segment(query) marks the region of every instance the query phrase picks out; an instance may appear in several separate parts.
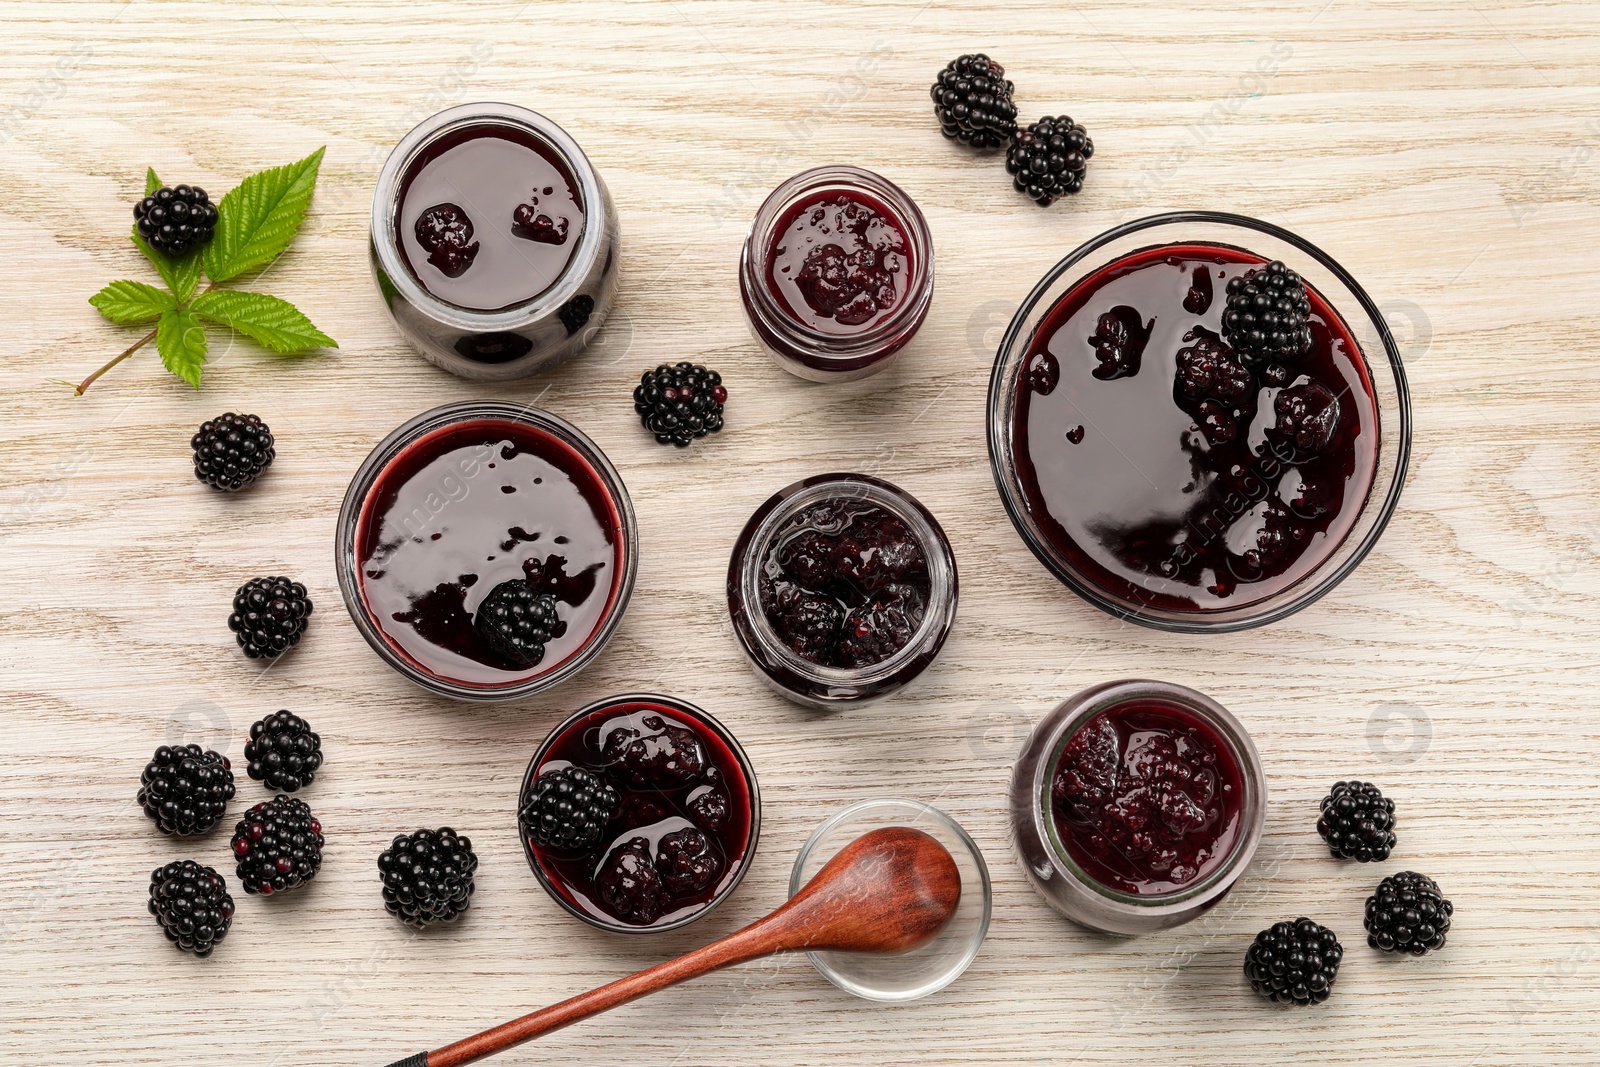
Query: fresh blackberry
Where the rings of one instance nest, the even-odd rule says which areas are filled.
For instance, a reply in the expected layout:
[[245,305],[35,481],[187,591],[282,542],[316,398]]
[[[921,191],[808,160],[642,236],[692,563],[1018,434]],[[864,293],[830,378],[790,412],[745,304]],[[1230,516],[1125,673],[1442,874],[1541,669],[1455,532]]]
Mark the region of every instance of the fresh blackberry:
[[244,749],[248,776],[275,791],[292,792],[311,784],[322,761],[320,738],[304,719],[286,710],[280,710],[252,724]]
[[1013,177],[1014,187],[1042,206],[1048,206],[1063,195],[1075,194],[1082,186],[1088,161],[1093,155],[1093,144],[1084,127],[1073,122],[1070,117],[1044,117],[1014,135],[1007,151],[1006,169]]
[[1274,400],[1276,423],[1268,432],[1269,436],[1290,446],[1298,453],[1310,456],[1324,452],[1331,444],[1337,432],[1340,415],[1340,405],[1336,396],[1321,384],[1308,383],[1285,388]]
[[495,586],[479,605],[474,616],[474,629],[497,654],[522,667],[533,667],[542,661],[547,643],[565,629],[557,613],[555,595],[548,593],[539,593],[527,579],[512,579]]
[[1393,801],[1384,797],[1375,784],[1353,780],[1336,782],[1329,794],[1321,802],[1317,829],[1335,858],[1355,859],[1361,862],[1382,861],[1387,859],[1396,842]]
[[251,658],[275,658],[298,644],[308,624],[314,606],[303,585],[284,576],[254,578],[240,587],[235,595],[228,623],[245,655]]
[[324,840],[320,824],[304,801],[280,794],[272,800],[258,803],[237,823],[231,844],[236,860],[236,872],[246,893],[268,895],[296,888],[314,877],[320,868]]
[[685,361],[672,365],[663,364],[643,375],[633,394],[634,406],[644,427],[654,434],[658,443],[686,447],[692,440],[721,429],[727,393],[718,372]]
[[619,797],[614,787],[592,772],[580,767],[570,766],[543,773],[536,778],[519,814],[523,830],[538,847],[560,850],[582,852],[598,844],[618,807]]
[[616,916],[626,922],[648,925],[656,921],[665,911],[669,901],[661,876],[652,860],[649,841],[643,837],[635,837],[620,845],[609,854],[601,865],[595,880],[603,904]]
[[1420,956],[1445,944],[1453,913],[1453,904],[1443,897],[1439,885],[1432,879],[1412,871],[1404,871],[1384,878],[1366,902],[1364,923],[1370,947],[1383,951]]
[[204,833],[216,826],[224,815],[227,802],[236,794],[230,760],[216,751],[204,751],[198,744],[185,746],[160,746],[144,769],[137,798],[146,815],[154,821],[161,832],[171,835],[186,836]]
[[162,187],[136,204],[133,210],[137,233],[151,246],[174,256],[181,255],[210,241],[218,218],[217,211],[204,189],[181,184],[173,188]]
[[1016,109],[1012,100],[1013,83],[1004,78],[1004,68],[982,53],[963,55],[952,61],[941,71],[930,91],[942,134],[977,149],[992,149],[1003,146],[1016,130]]
[[209,956],[216,944],[222,941],[230,928],[235,906],[222,875],[210,867],[186,860],[173,862],[152,871],[150,880],[148,910],[156,918],[167,938],[180,950],[202,958]]
[[195,475],[197,479],[220,491],[236,491],[253,483],[275,459],[274,437],[259,416],[229,412],[201,424],[191,440]]
[[699,829],[689,827],[668,833],[660,839],[656,867],[669,893],[680,896],[703,891],[722,871],[722,862],[709,840]]
[[465,273],[471,266],[480,248],[479,242],[473,241],[474,225],[464,209],[453,203],[446,202],[430,207],[417,218],[414,227],[415,238],[424,251],[429,252],[428,261],[447,277],[455,278]]
[[1248,362],[1254,364],[1294,360],[1310,347],[1312,338],[1308,320],[1311,306],[1301,277],[1280,261],[1272,261],[1265,266],[1229,280],[1226,287],[1227,300],[1222,319],[1223,337]]
[[446,827],[436,830],[420,829],[408,835],[397,835],[376,861],[383,881],[382,894],[386,910],[406,924],[421,928],[437,922],[452,922],[467,910],[475,888],[474,875],[478,862],[469,839]]
[[1244,970],[1254,991],[1273,1002],[1303,1005],[1327,1001],[1335,981],[1343,952],[1335,932],[1303,916],[1293,923],[1279,922],[1258,934],[1246,954]]

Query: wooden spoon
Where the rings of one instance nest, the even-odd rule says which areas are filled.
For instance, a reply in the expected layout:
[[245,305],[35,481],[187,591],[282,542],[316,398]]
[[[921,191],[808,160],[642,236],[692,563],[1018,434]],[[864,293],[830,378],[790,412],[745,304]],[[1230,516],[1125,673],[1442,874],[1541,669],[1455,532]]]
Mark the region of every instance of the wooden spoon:
[[954,915],[961,896],[961,876],[949,852],[934,837],[913,828],[891,827],[870,831],[845,847],[782,907],[739,931],[695,951],[433,1051],[409,1056],[390,1067],[458,1067],[668,987],[728,966],[786,951],[823,950],[892,954],[913,951],[934,939]]

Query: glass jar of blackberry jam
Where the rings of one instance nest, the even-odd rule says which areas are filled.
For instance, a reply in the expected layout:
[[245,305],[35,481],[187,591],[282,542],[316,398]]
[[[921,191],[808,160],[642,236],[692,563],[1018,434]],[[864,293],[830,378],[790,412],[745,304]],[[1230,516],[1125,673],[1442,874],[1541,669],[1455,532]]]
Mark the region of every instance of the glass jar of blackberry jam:
[[759,344],[780,367],[800,377],[820,382],[857,380],[884,370],[910,341],[926,318],[933,292],[933,246],[927,223],[914,201],[894,183],[871,171],[844,164],[809,169],[780,184],[758,208],[740,255],[740,289],[748,323]]
[[559,125],[535,111],[502,103],[471,103],[449,108],[423,121],[397,144],[378,177],[371,214],[370,259],[379,290],[397,327],[425,358],[462,378],[497,382],[527,376],[581,352],[606,318],[615,294],[619,244],[616,210],[606,186],[577,143]]
[[775,691],[800,704],[825,710],[874,701],[900,690],[923,672],[939,654],[953,622],[958,600],[958,572],[948,540],[935,518],[913,497],[888,482],[862,474],[834,473],[801,480],[776,493],[756,510],[739,536],[730,559],[727,593],[734,631],[753,668]]
[[1034,728],[1013,768],[1010,807],[1014,843],[1026,876],[1046,902],[1067,918],[1093,930],[1118,935],[1146,934],[1190,922],[1220,902],[1250,865],[1265,822],[1267,790],[1259,755],[1243,725],[1220,704],[1193,689],[1160,681],[1126,680],[1090,687],[1061,703]]

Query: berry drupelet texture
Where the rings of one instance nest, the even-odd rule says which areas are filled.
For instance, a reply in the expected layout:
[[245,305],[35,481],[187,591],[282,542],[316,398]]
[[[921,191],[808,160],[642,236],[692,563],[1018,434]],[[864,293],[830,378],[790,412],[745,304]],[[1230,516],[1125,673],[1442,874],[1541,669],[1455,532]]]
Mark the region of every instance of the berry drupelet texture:
[[565,629],[558,615],[555,595],[540,592],[526,579],[511,579],[496,586],[481,602],[474,616],[474,627],[485,642],[498,654],[520,667],[534,667],[542,661],[547,643]]
[[1014,136],[1007,151],[1006,170],[1012,176],[1014,187],[1042,206],[1048,206],[1062,196],[1077,193],[1082,187],[1088,162],[1095,148],[1084,127],[1073,122],[1069,116],[1042,118]]
[[167,938],[180,950],[202,958],[209,956],[216,944],[223,940],[230,927],[236,907],[223,877],[211,867],[186,860],[173,862],[153,870],[150,879],[148,910],[156,918]]
[[1366,900],[1364,924],[1370,946],[1381,951],[1419,956],[1443,946],[1452,923],[1453,904],[1443,896],[1437,881],[1415,872],[1403,871],[1383,879],[1372,896]]
[[583,851],[599,844],[607,825],[618,809],[619,799],[616,789],[591,771],[581,767],[569,766],[541,774],[533,784],[532,791],[520,813],[520,820],[525,834],[539,847],[568,851]]
[[298,887],[313,878],[320,868],[324,841],[321,825],[303,800],[280,795],[271,800],[257,804],[237,823],[231,846],[236,859],[236,872],[246,893],[271,895]]
[[685,361],[672,365],[664,364],[642,375],[633,395],[635,411],[640,416],[642,425],[654,435],[658,443],[686,447],[693,440],[722,429],[727,391],[718,372]]
[[475,887],[474,874],[479,863],[469,840],[448,827],[435,830],[421,829],[409,834],[397,835],[376,861],[383,883],[382,894],[386,910],[406,924],[421,928],[440,922],[453,922],[467,910]]
[[414,228],[415,237],[421,247],[429,253],[428,261],[447,277],[454,278],[461,276],[470,268],[480,249],[480,244],[473,240],[474,225],[464,209],[454,203],[442,203],[431,207],[417,218]]
[[941,72],[930,90],[935,112],[943,135],[977,149],[993,149],[1003,146],[1016,130],[1016,109],[1012,100],[1013,84],[1004,78],[1004,68],[983,53],[963,55],[952,61]]
[[235,784],[229,760],[218,752],[202,750],[197,744],[184,746],[160,746],[142,773],[138,801],[147,816],[153,820],[161,832],[172,835],[186,836],[208,832],[222,820],[228,802],[235,794]]
[[643,837],[634,837],[615,848],[602,863],[595,880],[603,903],[617,916],[625,921],[646,925],[654,923],[665,911],[671,901],[661,875],[652,859],[649,841]]
[[257,415],[228,412],[201,424],[191,440],[196,478],[219,491],[237,491],[257,480],[275,458],[275,439],[266,425]]
[[1375,784],[1359,781],[1339,781],[1321,803],[1321,815],[1317,824],[1317,831],[1328,845],[1333,856],[1367,862],[1387,860],[1396,842],[1394,802],[1384,797]]
[[1334,932],[1303,916],[1294,922],[1279,922],[1258,934],[1246,954],[1244,970],[1255,993],[1275,1002],[1303,1005],[1324,1002],[1329,998],[1344,952]]
[[1223,336],[1245,361],[1254,364],[1294,360],[1311,347],[1312,339],[1309,323],[1310,303],[1301,277],[1280,261],[1272,261],[1265,266],[1229,280],[1226,287],[1227,301],[1222,320]]
[[251,725],[249,738],[244,747],[248,776],[275,791],[292,792],[311,784],[322,763],[320,738],[304,719],[286,710],[280,710]]
[[136,229],[142,239],[155,248],[174,256],[181,255],[210,241],[218,218],[217,211],[204,189],[181,184],[175,187],[163,187],[142,199],[133,209]]
[[245,655],[250,658],[275,658],[298,644],[306,628],[314,606],[304,586],[284,576],[253,578],[236,591],[228,623]]
[[1338,430],[1340,411],[1339,401],[1331,391],[1316,382],[1288,387],[1275,397],[1274,408],[1277,420],[1268,435],[1289,447],[1299,456],[1311,457],[1325,452],[1332,443]]

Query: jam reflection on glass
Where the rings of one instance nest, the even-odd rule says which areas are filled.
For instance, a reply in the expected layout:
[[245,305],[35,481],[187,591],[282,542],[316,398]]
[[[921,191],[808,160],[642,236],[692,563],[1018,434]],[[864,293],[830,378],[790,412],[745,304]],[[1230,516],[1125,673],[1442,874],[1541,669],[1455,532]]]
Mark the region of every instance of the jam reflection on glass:
[[[593,469],[576,451],[550,434],[517,421],[486,419],[443,427],[409,445],[382,470],[364,502],[356,534],[361,594],[370,616],[392,646],[422,670],[447,681],[486,686],[513,684],[552,670],[585,645],[601,622],[620,578],[621,518]],[[531,667],[507,660],[485,642],[472,623],[478,604],[497,584],[519,578],[554,596],[560,623],[540,663]]]
[[1208,723],[1177,705],[1151,700],[1134,700],[1097,713],[1076,730],[1066,744],[1051,779],[1051,808],[1055,827],[1069,855],[1090,878],[1112,889],[1138,895],[1157,895],[1177,891],[1207,876],[1227,859],[1239,837],[1244,785],[1239,767],[1226,741]]
[[1046,541],[1090,582],[1114,598],[1161,610],[1195,612],[1240,607],[1275,595],[1307,576],[1337,548],[1359,516],[1374,478],[1379,427],[1372,385],[1357,343],[1341,318],[1315,290],[1309,289],[1311,346],[1288,364],[1248,365],[1220,339],[1228,281],[1265,264],[1263,257],[1222,244],[1170,244],[1134,252],[1099,269],[1069,289],[1046,313],[1020,369],[1011,431],[1018,475],[1028,507]]
[[778,219],[767,258],[767,282],[786,313],[802,325],[825,334],[848,335],[867,331],[888,317],[904,301],[911,272],[911,251],[903,223],[886,204],[862,191],[833,189],[797,202]]
[[503,310],[529,302],[555,284],[571,259],[585,222],[579,189],[566,163],[549,145],[528,131],[497,124],[479,124],[444,135],[417,156],[401,179],[396,224],[397,245],[410,272],[434,297],[463,308],[481,311]]
[[573,723],[548,745],[544,757],[527,782],[518,809],[526,804],[537,776],[569,766],[583,767],[604,778],[618,792],[619,805],[598,846],[576,853],[540,848],[523,826],[524,840],[553,889],[576,909],[607,922],[647,928],[674,923],[707,907],[737,881],[747,857],[752,819],[752,793],[739,760],[726,741],[696,717],[666,705],[632,701],[596,710]]

